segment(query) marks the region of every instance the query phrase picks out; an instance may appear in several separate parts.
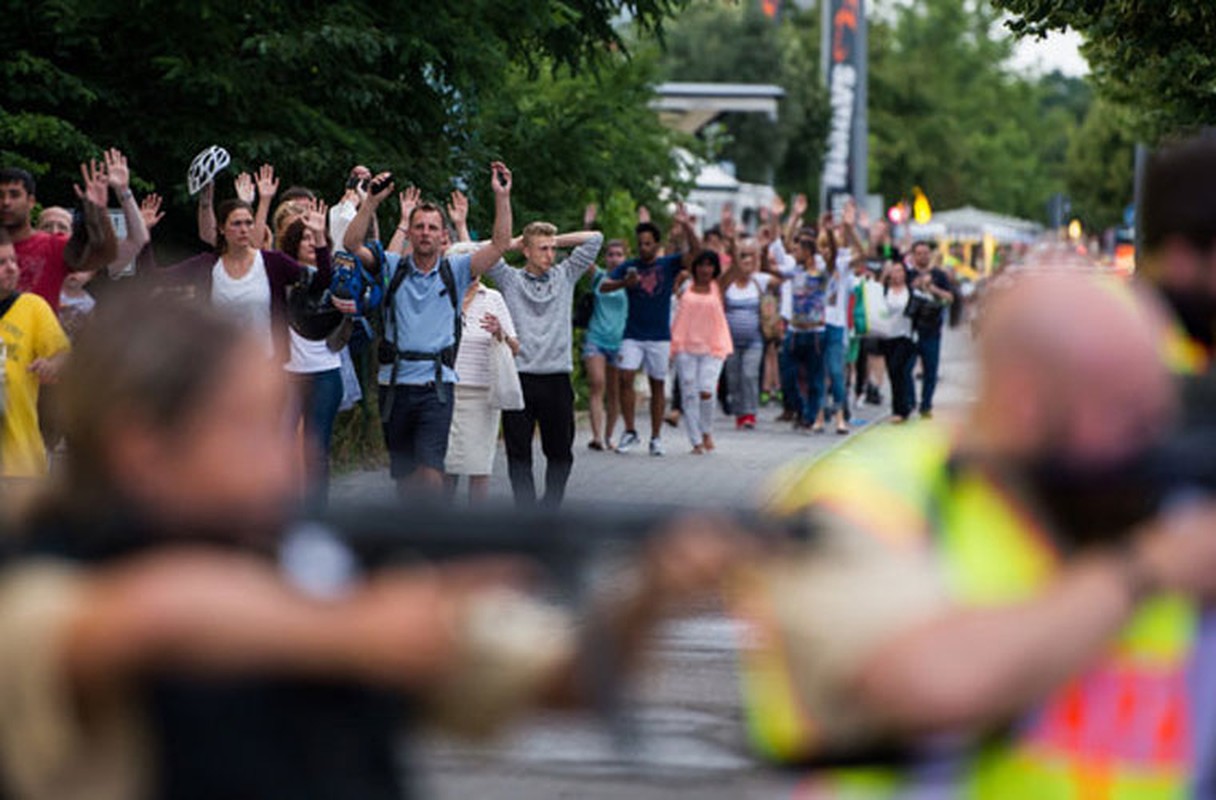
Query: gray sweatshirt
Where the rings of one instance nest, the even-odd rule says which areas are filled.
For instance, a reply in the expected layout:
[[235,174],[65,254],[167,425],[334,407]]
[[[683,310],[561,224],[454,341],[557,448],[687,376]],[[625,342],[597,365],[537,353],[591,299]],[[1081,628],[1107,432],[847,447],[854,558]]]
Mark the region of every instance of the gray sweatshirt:
[[575,249],[569,257],[552,267],[545,275],[535,276],[500,261],[487,273],[502,294],[513,319],[520,343],[516,366],[521,373],[542,374],[570,373],[573,369],[572,346],[572,310],[574,290],[578,281],[594,262],[603,243],[603,234],[596,233],[587,241]]

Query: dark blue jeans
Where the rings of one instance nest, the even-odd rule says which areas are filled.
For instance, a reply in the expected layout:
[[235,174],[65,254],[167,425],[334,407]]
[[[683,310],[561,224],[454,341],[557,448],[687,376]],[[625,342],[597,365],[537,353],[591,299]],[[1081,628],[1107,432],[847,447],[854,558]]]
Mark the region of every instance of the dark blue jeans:
[[343,387],[340,370],[334,369],[322,372],[291,374],[291,382],[295,392],[295,413],[290,421],[293,427],[303,418],[305,441],[309,451],[306,457],[309,503],[324,508],[328,493],[330,453],[334,424],[343,396]]
[[813,424],[821,408],[825,384],[826,362],[826,335],[824,330],[799,332],[793,330],[787,334],[787,343],[792,361],[796,368],[805,368],[807,391],[800,395],[802,422],[808,425]]
[[921,413],[927,413],[932,411],[935,391],[939,376],[941,341],[941,329],[933,333],[917,333],[917,350],[922,366],[922,388],[920,406]]
[[840,410],[845,410],[847,401],[847,395],[845,383],[845,346],[848,332],[842,327],[829,325],[826,329],[824,355],[826,374],[831,383],[831,393],[833,408]]
[[788,332],[781,342],[778,349],[778,365],[781,390],[783,398],[783,410],[787,412],[801,414],[801,408],[798,374],[799,370],[792,353],[793,336]]

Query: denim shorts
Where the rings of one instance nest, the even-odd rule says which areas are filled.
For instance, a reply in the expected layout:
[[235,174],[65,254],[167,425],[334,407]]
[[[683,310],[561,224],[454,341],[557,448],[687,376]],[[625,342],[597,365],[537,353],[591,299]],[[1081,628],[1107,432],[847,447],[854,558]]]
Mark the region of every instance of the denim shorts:
[[[395,479],[410,477],[420,466],[443,472],[454,405],[453,385],[447,384],[447,403],[440,403],[434,384],[422,386],[397,384],[394,388],[394,401],[389,417],[381,420],[386,447],[390,455],[390,474]],[[380,386],[380,409],[384,409],[390,387]]]
[[589,341],[584,341],[582,352],[582,358],[585,360],[592,357],[600,356],[605,358],[608,366],[616,367],[619,354],[619,349],[615,350],[609,350],[601,347]]

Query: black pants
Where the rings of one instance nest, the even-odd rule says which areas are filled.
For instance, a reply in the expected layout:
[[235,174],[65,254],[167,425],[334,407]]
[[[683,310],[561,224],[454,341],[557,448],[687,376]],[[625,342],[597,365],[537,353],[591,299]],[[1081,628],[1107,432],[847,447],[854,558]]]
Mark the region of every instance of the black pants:
[[893,413],[897,416],[906,418],[911,415],[916,405],[914,377],[914,367],[918,354],[916,344],[908,337],[882,339],[880,350],[885,359],[891,387]]
[[509,474],[516,505],[520,507],[530,507],[536,504],[536,493],[533,475],[533,458],[532,445],[535,429],[539,426],[543,452],[546,459],[545,494],[541,502],[546,507],[557,507],[561,505],[573,463],[573,443],[575,430],[573,402],[574,398],[569,374],[536,374],[520,373],[525,405],[524,410],[503,412],[503,426]]

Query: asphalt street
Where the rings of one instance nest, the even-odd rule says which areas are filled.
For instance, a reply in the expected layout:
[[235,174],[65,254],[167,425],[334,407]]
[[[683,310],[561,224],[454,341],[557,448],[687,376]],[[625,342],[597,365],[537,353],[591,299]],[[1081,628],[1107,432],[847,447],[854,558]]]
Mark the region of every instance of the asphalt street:
[[[764,765],[750,753],[743,730],[736,657],[740,627],[718,607],[706,606],[661,628],[647,665],[630,690],[628,741],[618,742],[603,725],[586,715],[535,714],[492,743],[466,743],[431,734],[413,745],[411,759],[421,774],[420,796],[442,800],[480,797],[510,800],[549,798],[584,798],[588,800],[670,798],[790,798],[796,791],[801,776]],[[627,455],[587,450],[589,434],[582,419],[576,445],[576,460],[567,495],[568,503],[676,505],[700,508],[753,508],[773,470],[798,459],[817,459],[885,422],[887,408],[864,405],[854,410],[854,435],[798,433],[774,421],[780,408],[763,408],[756,431],[734,431],[733,420],[719,419],[718,450],[707,456],[691,456],[683,432],[667,427],[664,435],[668,456],[651,458],[642,447]],[[938,399],[939,417],[959,413],[972,398],[974,373],[968,339],[959,331],[946,335]],[[361,472],[338,477],[333,488],[337,501],[354,501],[390,496],[393,488],[384,472]],[[500,444],[491,493],[500,502],[511,496]],[[538,485],[543,485],[537,450]]]

